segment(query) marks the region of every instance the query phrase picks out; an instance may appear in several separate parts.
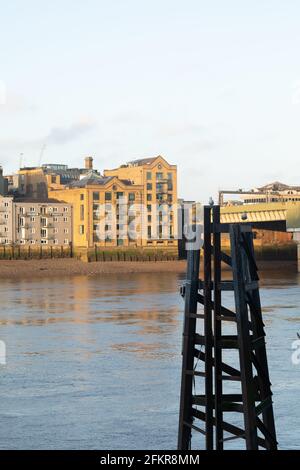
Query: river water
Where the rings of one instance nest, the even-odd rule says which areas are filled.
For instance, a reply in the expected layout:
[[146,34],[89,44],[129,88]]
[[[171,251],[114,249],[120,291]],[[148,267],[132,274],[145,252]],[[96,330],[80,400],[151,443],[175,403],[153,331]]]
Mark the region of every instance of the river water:
[[[183,276],[175,274],[155,274],[106,275],[99,277],[74,276],[69,278],[21,280],[1,280],[0,340],[5,341],[7,350],[6,365],[0,365],[0,449],[176,449],[180,379],[183,302],[177,291]],[[300,277],[294,272],[270,272],[262,273],[261,292],[267,336],[270,373],[273,386],[277,430],[280,449],[299,449],[300,409],[299,403],[300,383],[300,366],[291,362],[292,344],[300,330]],[[226,447],[242,448],[242,442],[234,441]],[[201,447],[202,437],[195,436],[195,447]]]

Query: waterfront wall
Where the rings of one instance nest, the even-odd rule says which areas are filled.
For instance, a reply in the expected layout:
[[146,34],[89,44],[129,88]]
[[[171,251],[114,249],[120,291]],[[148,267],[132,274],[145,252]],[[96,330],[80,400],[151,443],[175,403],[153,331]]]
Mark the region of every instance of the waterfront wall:
[[89,262],[124,261],[141,261],[145,262],[150,261],[163,261],[178,260],[178,254],[176,250],[167,249],[165,250],[160,248],[159,250],[138,248],[134,249],[127,249],[115,248],[108,250],[104,250],[99,247],[96,247],[92,249],[75,249],[73,256],[78,259],[85,262]]
[[[71,244],[67,246],[51,246],[47,245],[33,246],[14,246],[0,245],[0,259],[4,260],[15,259],[29,259],[74,258],[85,262],[128,261],[158,261],[177,260],[179,257],[176,247],[158,248],[160,249],[138,247],[134,248],[116,247],[109,249],[98,246],[91,248],[72,248]],[[256,257],[258,261],[297,261],[297,255],[298,243],[292,240],[292,234],[280,232],[262,231],[255,231],[255,238],[254,242]],[[222,248],[225,252],[229,252],[229,238],[226,236],[222,238]]]
[[4,245],[0,247],[0,260],[19,260],[41,259],[64,258],[72,258],[72,250],[71,246],[42,246],[44,245],[36,246],[10,246]]
[[84,248],[76,248],[72,249],[72,246],[63,246],[59,247],[45,246],[35,246],[37,247],[27,246],[23,247],[19,246],[0,246],[0,260],[19,260],[42,259],[69,258],[74,258],[86,262],[90,262],[97,261],[101,262],[112,261],[159,261],[178,260],[178,254],[176,250],[166,249],[167,250],[161,249],[157,250],[153,249],[125,249],[115,248],[108,250],[104,250],[99,247],[95,247],[90,249]]
[[[254,244],[256,259],[259,261],[297,261],[297,242],[294,241],[292,233],[283,232],[267,230],[253,230],[254,234]],[[222,245],[225,252],[227,252],[229,248],[229,237],[225,235],[222,239]]]

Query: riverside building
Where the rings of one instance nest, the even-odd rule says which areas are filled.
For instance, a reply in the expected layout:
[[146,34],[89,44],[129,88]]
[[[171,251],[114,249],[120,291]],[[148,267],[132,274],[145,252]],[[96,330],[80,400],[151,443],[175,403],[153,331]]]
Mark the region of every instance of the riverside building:
[[64,202],[60,202],[52,199],[47,201],[25,200],[19,199],[14,201],[13,197],[0,197],[0,245],[34,245],[67,246],[72,242],[72,206]]

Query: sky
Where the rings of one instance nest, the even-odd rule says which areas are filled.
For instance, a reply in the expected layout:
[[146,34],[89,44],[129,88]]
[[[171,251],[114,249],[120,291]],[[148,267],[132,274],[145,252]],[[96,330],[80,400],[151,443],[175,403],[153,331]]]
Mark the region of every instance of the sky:
[[0,162],[6,174],[16,171],[20,164],[30,166],[46,163],[61,163],[82,167],[84,156],[93,155],[97,169],[113,168],[132,159],[161,155],[169,162],[178,165],[179,197],[207,202],[210,196],[216,197],[218,189],[253,188],[275,180],[300,185],[298,166],[300,151],[300,30],[299,26],[300,4],[299,0],[254,0],[250,1],[230,0],[84,0],[11,0],[1,4],[0,37]]

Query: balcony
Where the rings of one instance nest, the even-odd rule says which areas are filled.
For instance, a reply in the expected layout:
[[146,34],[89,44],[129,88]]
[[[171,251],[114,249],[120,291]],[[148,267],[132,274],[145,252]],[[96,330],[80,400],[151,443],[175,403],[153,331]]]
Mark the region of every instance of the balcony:
[[27,213],[27,215],[34,216],[39,216],[43,218],[51,218],[59,216],[62,216],[62,214],[58,213],[46,213],[48,214],[41,213],[37,214],[31,213]]
[[45,224],[41,224],[41,228],[44,229],[51,229],[55,227],[56,226],[52,223],[49,223]]

